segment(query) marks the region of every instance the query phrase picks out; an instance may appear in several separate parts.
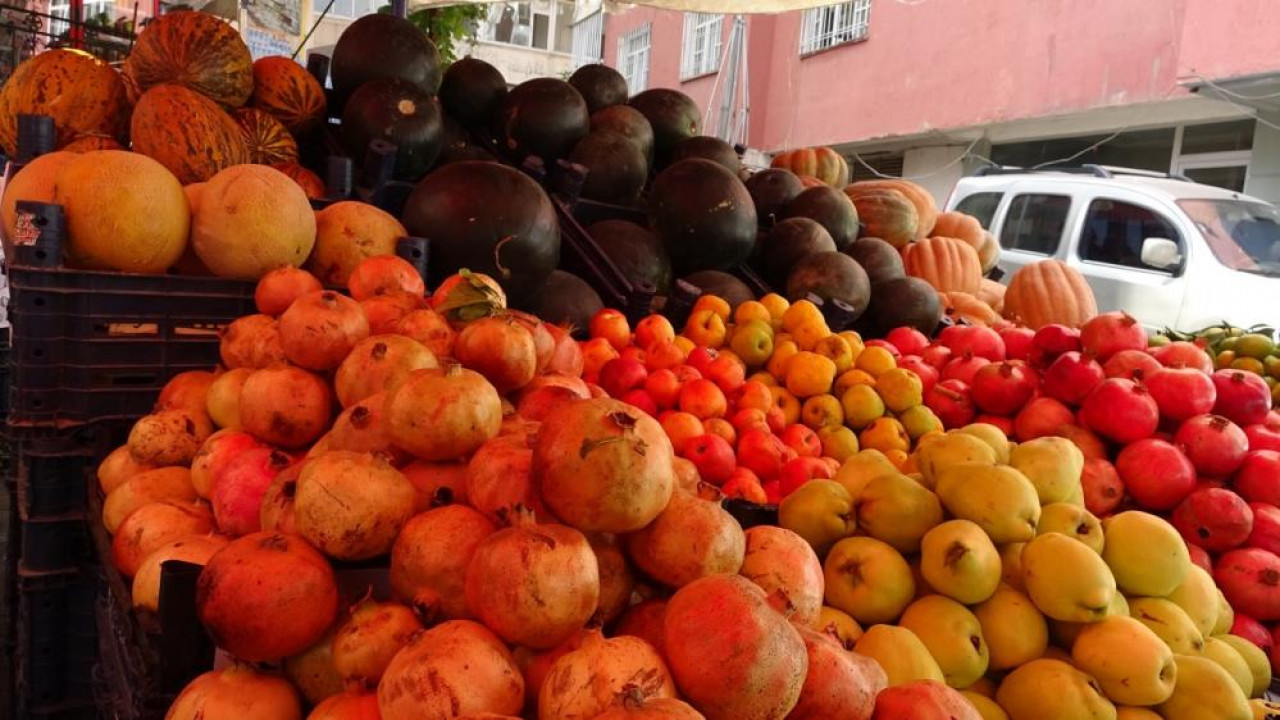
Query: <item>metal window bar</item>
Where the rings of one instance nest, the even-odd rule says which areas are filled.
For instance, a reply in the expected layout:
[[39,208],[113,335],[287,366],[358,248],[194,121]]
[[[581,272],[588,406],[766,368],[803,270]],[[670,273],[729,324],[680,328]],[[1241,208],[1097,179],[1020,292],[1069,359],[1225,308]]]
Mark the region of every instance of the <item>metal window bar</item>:
[[647,24],[626,34],[619,38],[618,64],[623,75],[627,82],[629,90],[633,95],[647,89],[649,66],[650,40],[651,26]]
[[840,4],[807,10],[803,16],[800,54],[808,54],[846,43],[863,40],[868,37],[871,0],[853,0]]
[[590,64],[603,62],[603,11],[598,11],[577,22],[573,27],[572,62],[574,69]]
[[684,19],[681,66],[681,79],[687,79],[715,71],[720,59],[723,30],[723,15],[714,13],[686,13]]
[[[86,12],[81,18],[62,17],[0,2],[0,85],[4,82],[21,62],[49,49],[76,48],[89,52],[107,62],[120,62],[126,58],[134,43],[136,30],[140,30],[138,17],[139,7],[135,3],[131,17],[119,17],[110,27],[97,23],[97,15]],[[98,7],[98,3],[86,4],[86,10]],[[147,17],[141,24],[149,22]]]

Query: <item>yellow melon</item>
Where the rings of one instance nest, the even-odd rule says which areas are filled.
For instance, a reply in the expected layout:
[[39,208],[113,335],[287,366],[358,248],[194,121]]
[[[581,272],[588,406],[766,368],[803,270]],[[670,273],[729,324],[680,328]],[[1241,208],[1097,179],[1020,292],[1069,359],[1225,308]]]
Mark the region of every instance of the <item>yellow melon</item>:
[[306,267],[323,282],[331,286],[345,287],[349,276],[356,265],[368,257],[394,254],[397,240],[407,235],[406,229],[395,217],[374,206],[356,201],[342,201],[334,204],[316,213],[317,230],[316,245]]
[[300,267],[311,253],[316,238],[316,219],[305,193],[294,181],[279,171],[264,165],[236,165],[220,171],[205,184],[193,219],[192,242],[199,258],[215,276],[256,280],[271,270],[286,266]]
[[60,151],[39,156],[12,177],[4,189],[3,198],[0,202],[0,214],[6,238],[12,241],[16,220],[16,203],[21,200],[48,203],[53,202],[55,182],[58,174],[66,164],[76,158],[76,153]]
[[104,150],[78,154],[64,166],[56,179],[55,202],[64,205],[68,227],[68,238],[64,251],[66,263],[75,267],[142,273],[163,273],[180,257],[187,243],[191,219],[187,201],[180,183],[163,165],[146,156],[119,150]]

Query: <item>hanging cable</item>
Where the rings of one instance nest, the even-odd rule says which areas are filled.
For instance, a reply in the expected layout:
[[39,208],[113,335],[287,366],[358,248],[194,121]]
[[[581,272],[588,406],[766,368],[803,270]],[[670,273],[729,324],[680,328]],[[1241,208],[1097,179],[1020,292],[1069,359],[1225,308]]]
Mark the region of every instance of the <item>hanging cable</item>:
[[850,153],[851,157],[873,175],[883,179],[915,180],[928,178],[940,174],[970,157],[975,157],[970,153],[976,145],[983,139],[981,135],[972,141],[959,156],[941,167],[927,173],[911,176],[894,176],[883,174],[870,165],[857,153]]

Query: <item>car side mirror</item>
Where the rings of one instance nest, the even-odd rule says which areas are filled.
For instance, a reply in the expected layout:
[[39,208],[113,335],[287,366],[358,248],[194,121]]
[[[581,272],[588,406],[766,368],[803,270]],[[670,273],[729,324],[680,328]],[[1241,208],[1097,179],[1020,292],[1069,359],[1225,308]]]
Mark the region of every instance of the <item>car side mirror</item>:
[[1167,238],[1151,237],[1144,240],[1141,251],[1141,259],[1143,263],[1149,266],[1164,270],[1175,268],[1183,261],[1176,242]]

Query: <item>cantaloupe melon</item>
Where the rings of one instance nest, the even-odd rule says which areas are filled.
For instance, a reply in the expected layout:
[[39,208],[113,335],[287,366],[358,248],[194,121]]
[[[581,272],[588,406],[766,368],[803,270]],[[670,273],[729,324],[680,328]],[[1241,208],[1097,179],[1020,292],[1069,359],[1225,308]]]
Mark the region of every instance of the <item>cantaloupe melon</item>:
[[316,238],[316,219],[304,191],[285,174],[268,166],[256,165],[238,165],[221,170],[206,183],[193,218],[192,239],[197,255],[215,276],[256,280],[269,271],[284,266],[301,266],[311,253]]
[[125,151],[102,150],[77,155],[63,167],[56,180],[54,202],[64,205],[67,218],[68,239],[63,251],[67,264],[76,267],[139,273],[163,273],[180,257],[187,243],[191,219],[189,208],[181,184],[164,166],[149,157]]
[[3,223],[3,227],[7,244],[12,241],[16,220],[16,204],[19,200],[49,203],[53,202],[55,182],[58,175],[68,162],[76,158],[76,154],[72,152],[60,151],[43,155],[36,158],[10,179],[4,190],[3,198],[0,202],[0,219]]
[[352,270],[363,260],[373,256],[394,254],[397,240],[407,235],[407,231],[395,217],[374,206],[356,201],[342,201],[334,204],[316,213],[317,231],[314,250],[306,267],[323,282],[329,285],[345,287]]

